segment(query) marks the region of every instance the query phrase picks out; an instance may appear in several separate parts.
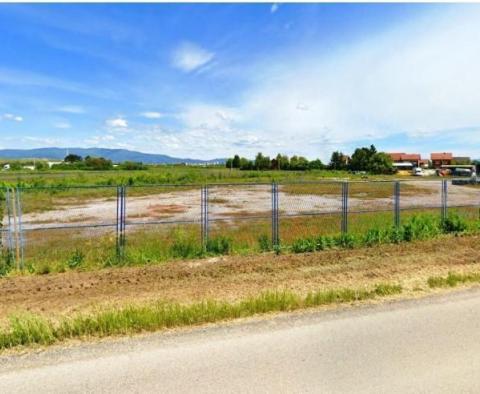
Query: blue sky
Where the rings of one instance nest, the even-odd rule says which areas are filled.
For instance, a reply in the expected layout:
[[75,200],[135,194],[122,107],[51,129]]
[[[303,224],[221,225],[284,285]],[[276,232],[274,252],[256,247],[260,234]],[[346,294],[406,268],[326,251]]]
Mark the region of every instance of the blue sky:
[[350,151],[357,146],[373,143],[383,150],[428,153],[447,150],[459,155],[480,156],[480,5],[394,4],[94,4],[48,5],[2,4],[0,10],[0,148],[28,148],[50,146],[67,146],[124,148],[182,157],[203,158],[225,157],[237,153],[252,158],[258,150],[272,155],[278,152],[328,159],[332,150]]

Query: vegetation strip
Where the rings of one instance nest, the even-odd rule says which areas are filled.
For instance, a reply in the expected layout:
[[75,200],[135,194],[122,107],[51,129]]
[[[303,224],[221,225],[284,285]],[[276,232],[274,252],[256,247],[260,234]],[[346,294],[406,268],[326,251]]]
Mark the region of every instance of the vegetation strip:
[[455,287],[461,284],[474,283],[480,283],[480,273],[469,273],[465,274],[449,272],[446,277],[437,276],[433,276],[428,279],[428,284],[430,288],[436,288]]
[[67,339],[87,337],[103,337],[111,335],[127,334],[206,323],[251,316],[270,312],[289,311],[317,306],[366,300],[399,294],[403,291],[399,284],[377,284],[372,290],[346,288],[334,290],[312,292],[304,296],[288,291],[275,291],[265,292],[256,297],[252,297],[236,303],[231,303],[216,301],[205,301],[188,305],[174,304],[159,302],[145,306],[128,306],[124,308],[100,311],[94,314],[86,315],[79,315],[69,318],[63,318],[56,322],[37,315],[27,314],[11,316],[9,327],[0,331],[0,350],[17,346],[37,344],[48,345]]

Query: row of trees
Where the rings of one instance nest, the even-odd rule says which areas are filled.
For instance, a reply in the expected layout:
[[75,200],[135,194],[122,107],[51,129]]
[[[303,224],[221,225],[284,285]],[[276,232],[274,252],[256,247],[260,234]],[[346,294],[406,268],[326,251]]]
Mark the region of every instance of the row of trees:
[[332,153],[331,159],[328,168],[340,170],[359,171],[363,171],[375,174],[389,174],[394,172],[392,158],[387,154],[383,152],[378,152],[373,144],[369,147],[356,148],[351,158],[338,151]]
[[320,159],[310,161],[304,157],[295,155],[291,157],[279,154],[274,158],[271,159],[269,156],[265,156],[261,153],[258,153],[254,160],[250,160],[236,155],[232,158],[227,159],[226,164],[226,168],[234,168],[242,170],[299,170],[324,169],[326,166],[322,163]]
[[359,171],[363,171],[375,174],[386,174],[394,172],[391,158],[386,153],[377,151],[373,144],[369,147],[357,148],[352,155],[351,158],[339,151],[332,152],[330,161],[327,166],[319,159],[310,161],[304,157],[295,155],[289,158],[288,156],[279,154],[274,158],[258,153],[254,160],[250,160],[236,155],[226,161],[226,168],[234,168],[242,170],[294,170],[299,171],[321,169]]
[[[63,163],[52,166],[52,169],[70,169],[103,170],[111,170],[114,166],[112,161],[108,159],[101,157],[95,157],[87,156],[84,158],[78,155],[74,154],[68,154],[65,158]],[[146,168],[144,164],[139,162],[126,161],[118,165],[118,169],[129,170],[141,170]]]

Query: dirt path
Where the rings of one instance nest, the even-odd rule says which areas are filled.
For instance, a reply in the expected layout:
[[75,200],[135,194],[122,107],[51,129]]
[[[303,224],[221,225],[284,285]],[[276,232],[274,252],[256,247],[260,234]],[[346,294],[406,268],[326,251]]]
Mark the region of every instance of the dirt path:
[[478,270],[480,259],[480,236],[467,237],[449,237],[425,242],[350,250],[328,251],[310,254],[276,256],[271,254],[247,257],[237,256],[191,261],[175,262],[160,266],[108,269],[92,272],[72,272],[42,276],[0,278],[0,317],[5,318],[9,313],[26,310],[48,314],[65,313],[88,310],[102,304],[123,304],[127,302],[161,299],[182,302],[188,302],[208,298],[232,300],[269,289],[286,288],[301,292],[322,288],[347,286],[356,287],[387,281],[399,281],[411,288],[424,286],[428,276],[435,274],[446,274],[449,270],[460,271]]

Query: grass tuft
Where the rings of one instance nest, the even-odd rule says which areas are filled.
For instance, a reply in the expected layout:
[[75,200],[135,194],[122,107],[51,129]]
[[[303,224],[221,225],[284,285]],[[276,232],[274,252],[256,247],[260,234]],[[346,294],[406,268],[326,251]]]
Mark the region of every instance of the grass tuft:
[[480,283],[480,273],[473,273],[465,274],[449,272],[446,277],[436,276],[429,277],[427,282],[430,288],[436,288],[455,287],[460,284],[471,283]]

